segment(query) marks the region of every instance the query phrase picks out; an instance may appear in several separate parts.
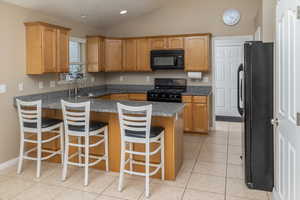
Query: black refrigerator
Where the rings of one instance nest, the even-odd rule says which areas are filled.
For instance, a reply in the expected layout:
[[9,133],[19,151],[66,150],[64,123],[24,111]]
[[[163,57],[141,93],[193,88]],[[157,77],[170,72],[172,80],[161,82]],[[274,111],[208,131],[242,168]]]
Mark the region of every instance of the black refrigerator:
[[244,45],[244,63],[239,66],[237,74],[238,94],[238,110],[241,115],[243,120],[242,137],[243,154],[241,157],[243,160],[245,172],[245,181],[247,186],[252,189],[256,189],[268,191],[272,191],[274,183],[274,164],[273,131],[273,127],[271,123],[273,116],[273,43],[266,43],[254,41],[252,42],[246,42]]

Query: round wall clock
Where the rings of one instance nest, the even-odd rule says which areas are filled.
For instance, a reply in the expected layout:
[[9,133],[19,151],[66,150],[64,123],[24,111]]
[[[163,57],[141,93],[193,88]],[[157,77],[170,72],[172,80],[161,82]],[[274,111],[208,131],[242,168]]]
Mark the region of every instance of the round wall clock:
[[229,9],[225,11],[223,15],[223,21],[226,25],[233,26],[239,23],[239,22],[241,18],[240,12],[236,9]]

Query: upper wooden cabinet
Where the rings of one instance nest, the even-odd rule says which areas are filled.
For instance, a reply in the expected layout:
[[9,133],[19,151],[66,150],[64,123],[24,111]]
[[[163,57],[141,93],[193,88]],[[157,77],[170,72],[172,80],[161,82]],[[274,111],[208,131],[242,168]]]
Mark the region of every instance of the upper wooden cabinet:
[[209,34],[190,34],[188,35],[160,36],[152,37],[124,38],[106,38],[99,36],[88,37],[87,42],[87,48],[88,72],[98,72],[102,71],[113,72],[125,71],[134,72],[152,71],[150,64],[150,54],[151,50],[176,49],[185,49],[185,71],[206,72],[210,71],[210,55],[211,47],[210,49],[211,35]]
[[205,72],[210,71],[210,50],[210,35],[202,35],[204,36],[199,36],[185,37],[185,71]]
[[170,49],[183,49],[184,47],[184,38],[182,37],[168,37],[167,40],[167,48]]
[[137,40],[135,39],[125,39],[123,43],[123,71],[136,71],[137,69]]
[[26,73],[34,75],[35,74],[40,74],[58,72],[68,72],[69,66],[69,35],[70,29],[62,27],[41,22],[29,22],[25,23],[26,29],[26,56],[27,68]]
[[151,50],[156,50],[163,49],[167,48],[167,38],[161,37],[157,37],[159,38],[151,38],[150,40]]
[[122,71],[123,67],[122,68],[123,63],[122,59],[123,55],[122,54],[123,50],[122,48],[123,44],[123,40],[121,39],[105,39],[105,71],[109,71],[107,72],[114,71]]
[[105,70],[104,67],[104,50],[105,52],[104,45],[104,38],[96,36],[94,37],[88,37],[87,40],[87,71],[90,72],[100,72]]
[[151,71],[150,62],[150,48],[149,39],[137,39],[137,71]]
[[69,31],[62,29],[58,29],[57,40],[58,41],[57,46],[58,46],[57,53],[57,72],[60,72],[65,73],[69,72]]

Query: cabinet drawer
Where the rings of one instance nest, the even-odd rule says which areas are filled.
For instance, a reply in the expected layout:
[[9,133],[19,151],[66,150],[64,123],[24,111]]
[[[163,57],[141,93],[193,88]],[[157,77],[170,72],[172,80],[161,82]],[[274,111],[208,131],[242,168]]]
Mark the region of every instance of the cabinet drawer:
[[192,101],[192,96],[182,96],[182,99],[183,103],[191,103]]
[[194,104],[195,103],[199,103],[206,104],[207,102],[207,97],[205,96],[194,96],[193,99]]
[[147,99],[147,98],[146,94],[129,94],[129,100],[138,101],[146,101]]

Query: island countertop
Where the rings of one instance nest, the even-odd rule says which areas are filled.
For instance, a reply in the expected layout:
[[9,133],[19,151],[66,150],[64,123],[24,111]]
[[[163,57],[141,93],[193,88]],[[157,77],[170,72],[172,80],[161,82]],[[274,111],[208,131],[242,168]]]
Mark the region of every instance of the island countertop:
[[[79,98],[73,97],[53,97],[51,98],[43,99],[42,102],[42,108],[45,109],[50,109],[61,110],[61,99],[71,102],[79,102],[90,101],[91,103],[91,111],[94,112],[113,113],[117,113],[117,104],[118,102],[129,106],[142,106],[152,104],[152,116],[170,117],[174,116],[182,111],[184,107],[184,103],[171,103],[159,102],[141,101],[137,101],[115,100],[109,100],[97,99],[85,97],[77,97]],[[28,98],[16,97],[22,100],[29,100]],[[36,99],[30,99],[33,100],[38,100]]]

